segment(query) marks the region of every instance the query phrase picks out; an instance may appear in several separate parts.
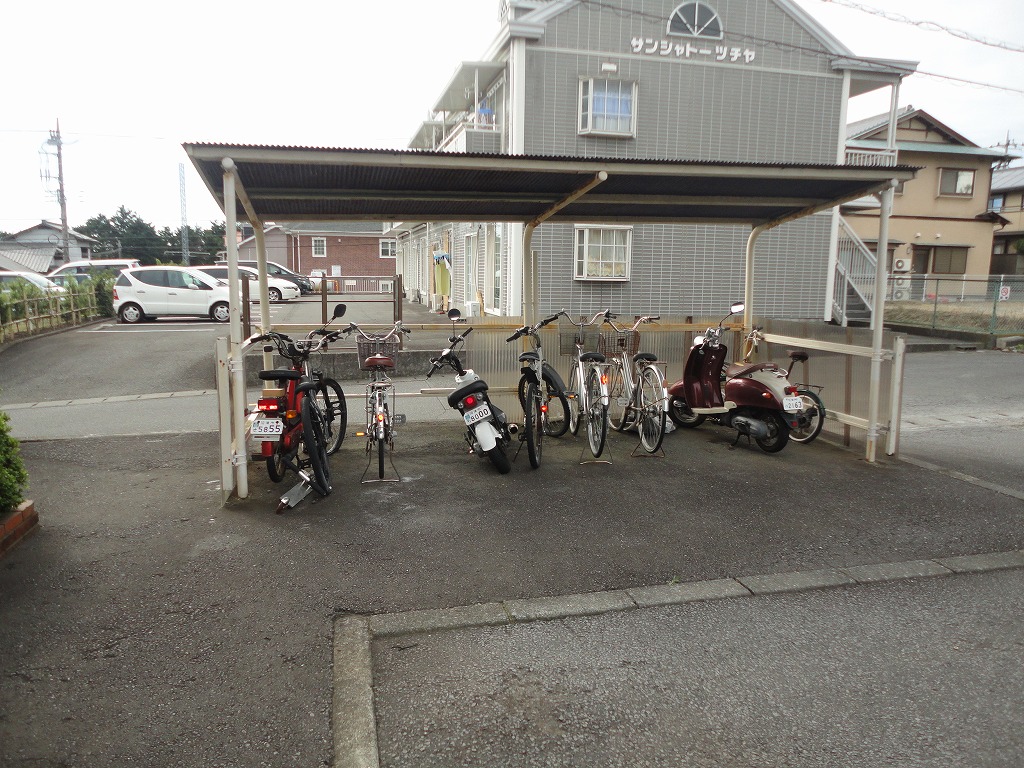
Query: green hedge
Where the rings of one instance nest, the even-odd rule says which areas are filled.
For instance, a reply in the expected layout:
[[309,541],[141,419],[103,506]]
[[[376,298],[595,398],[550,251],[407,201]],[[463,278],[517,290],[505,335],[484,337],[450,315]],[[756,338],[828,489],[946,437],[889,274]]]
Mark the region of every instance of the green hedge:
[[10,435],[10,426],[7,414],[0,410],[0,514],[4,514],[16,508],[24,499],[24,493],[28,486],[29,477],[23,463],[18,441]]

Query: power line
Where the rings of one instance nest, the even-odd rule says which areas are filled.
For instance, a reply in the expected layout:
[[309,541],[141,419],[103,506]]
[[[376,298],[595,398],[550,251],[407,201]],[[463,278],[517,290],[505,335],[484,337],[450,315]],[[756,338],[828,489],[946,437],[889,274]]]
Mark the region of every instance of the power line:
[[[817,48],[763,38],[755,35],[739,33],[729,33],[732,37],[776,49],[829,60],[839,59],[873,64],[877,63],[877,59],[829,53]],[[664,21],[663,15],[630,9],[601,0],[579,0],[583,5],[607,10],[624,18],[637,17],[660,23]],[[960,78],[917,69],[912,73],[936,79],[949,81],[955,83],[993,89],[1024,95],[1024,90],[1016,88]]]
[[849,0],[820,0],[821,2],[834,4],[849,8],[897,22],[916,26],[927,31],[939,31],[964,40],[1013,52],[1024,53],[1024,47],[1009,43],[991,40],[929,20],[916,20],[903,15],[868,6]]

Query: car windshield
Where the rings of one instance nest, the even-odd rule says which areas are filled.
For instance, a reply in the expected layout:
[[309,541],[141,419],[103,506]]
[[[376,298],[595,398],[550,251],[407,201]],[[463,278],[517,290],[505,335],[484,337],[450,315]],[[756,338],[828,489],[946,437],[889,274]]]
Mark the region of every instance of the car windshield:
[[46,278],[39,275],[31,274],[22,274],[21,277],[39,287],[44,289],[52,287],[53,283]]

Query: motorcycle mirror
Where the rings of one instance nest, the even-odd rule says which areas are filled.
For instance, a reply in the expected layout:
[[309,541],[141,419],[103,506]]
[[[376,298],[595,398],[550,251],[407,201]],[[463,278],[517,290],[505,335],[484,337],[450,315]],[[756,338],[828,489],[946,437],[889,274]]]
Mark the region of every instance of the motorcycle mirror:
[[730,314],[737,314],[743,312],[745,309],[745,303],[741,302],[736,302],[731,305],[731,309]]
[[703,344],[706,338],[702,335],[694,336],[693,343],[694,346],[698,346]]
[[452,321],[456,321],[461,318],[461,313],[459,309],[455,308],[451,308],[447,313],[447,317]]
[[342,303],[335,306],[333,312],[333,318],[337,319],[343,316],[346,313],[347,305]]

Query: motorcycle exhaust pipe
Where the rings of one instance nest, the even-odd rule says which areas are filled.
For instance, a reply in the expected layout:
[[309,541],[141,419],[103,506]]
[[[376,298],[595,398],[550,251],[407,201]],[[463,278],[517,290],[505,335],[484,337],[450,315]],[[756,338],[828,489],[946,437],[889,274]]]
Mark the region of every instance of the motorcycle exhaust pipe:
[[744,416],[737,416],[732,419],[732,425],[740,434],[749,436],[755,439],[762,439],[768,437],[768,428],[764,421],[750,417]]
[[519,425],[515,423],[510,423],[507,427],[510,435],[516,435],[519,431]]

